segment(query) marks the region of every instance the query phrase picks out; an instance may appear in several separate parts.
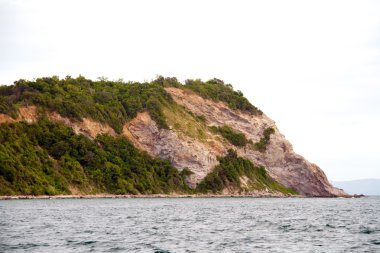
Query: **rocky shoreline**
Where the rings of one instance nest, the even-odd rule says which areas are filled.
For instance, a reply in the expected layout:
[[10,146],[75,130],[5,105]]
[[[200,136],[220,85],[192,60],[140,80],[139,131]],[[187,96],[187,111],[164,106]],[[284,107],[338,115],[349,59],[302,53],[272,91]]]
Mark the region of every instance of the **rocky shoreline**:
[[235,194],[183,194],[185,195],[179,194],[158,194],[136,195],[125,195],[103,194],[96,194],[92,195],[51,195],[53,196],[47,195],[16,195],[0,196],[0,200],[6,200],[29,199],[86,199],[109,198],[227,198],[231,197],[250,198],[299,198],[304,196],[289,195],[287,196],[283,195],[269,194]]
[[[52,195],[54,196],[46,195],[16,195],[0,196],[0,200],[10,200],[33,199],[91,199],[106,198],[110,199],[121,198],[321,198],[319,197],[306,196],[296,195],[289,195],[267,194],[158,194],[136,195],[125,195],[103,194],[95,194],[93,195]],[[351,198],[366,197],[363,195],[354,195],[345,197],[346,198]]]

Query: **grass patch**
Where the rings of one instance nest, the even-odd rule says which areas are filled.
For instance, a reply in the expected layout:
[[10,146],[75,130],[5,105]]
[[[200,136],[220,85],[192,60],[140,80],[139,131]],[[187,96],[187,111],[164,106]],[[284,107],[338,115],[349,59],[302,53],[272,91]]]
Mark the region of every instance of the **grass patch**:
[[187,136],[197,140],[205,141],[207,137],[207,127],[204,121],[198,117],[197,117],[192,113],[184,108],[183,106],[176,104],[170,104],[170,106],[163,106],[162,111],[168,125],[173,127],[176,131],[181,132]]

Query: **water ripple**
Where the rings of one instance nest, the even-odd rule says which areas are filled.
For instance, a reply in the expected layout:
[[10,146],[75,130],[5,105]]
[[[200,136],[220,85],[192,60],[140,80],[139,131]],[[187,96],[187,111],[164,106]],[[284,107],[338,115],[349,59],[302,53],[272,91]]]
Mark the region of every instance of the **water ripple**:
[[160,252],[318,252],[380,252],[380,222],[378,218],[380,211],[380,197],[371,197],[360,199],[243,199],[239,198],[203,199],[95,199],[29,200],[0,201],[0,252]]

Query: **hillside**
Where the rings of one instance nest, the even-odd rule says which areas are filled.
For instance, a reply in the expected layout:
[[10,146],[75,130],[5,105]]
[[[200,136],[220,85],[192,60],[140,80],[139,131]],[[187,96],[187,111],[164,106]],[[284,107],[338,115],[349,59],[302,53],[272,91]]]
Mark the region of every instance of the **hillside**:
[[216,78],[205,82],[198,80],[187,80],[183,85],[174,78],[159,77],[150,83],[144,83],[101,80],[93,81],[81,76],[77,78],[67,77],[63,80],[57,77],[39,78],[33,81],[19,80],[11,86],[0,86],[0,195],[18,195],[95,194],[100,193],[123,194],[153,194],[158,193],[175,194],[240,194],[281,196],[297,194],[308,196],[345,196],[344,192],[333,187],[319,168],[293,152],[291,145],[278,130],[273,121],[246,99],[240,91],[234,91],[232,86]]

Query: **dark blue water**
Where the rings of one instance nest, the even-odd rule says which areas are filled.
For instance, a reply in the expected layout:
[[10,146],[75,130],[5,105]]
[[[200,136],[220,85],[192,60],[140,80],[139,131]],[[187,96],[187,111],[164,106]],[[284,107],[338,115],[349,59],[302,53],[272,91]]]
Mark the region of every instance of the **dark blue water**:
[[375,197],[356,199],[253,199],[249,198],[185,199],[110,199],[10,200],[0,201],[0,252],[173,252],[380,252],[380,197]]

